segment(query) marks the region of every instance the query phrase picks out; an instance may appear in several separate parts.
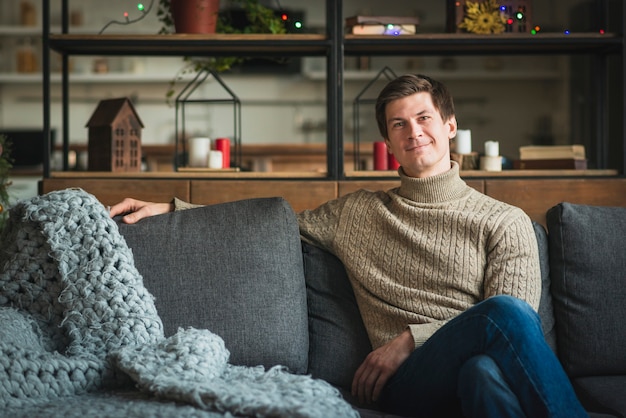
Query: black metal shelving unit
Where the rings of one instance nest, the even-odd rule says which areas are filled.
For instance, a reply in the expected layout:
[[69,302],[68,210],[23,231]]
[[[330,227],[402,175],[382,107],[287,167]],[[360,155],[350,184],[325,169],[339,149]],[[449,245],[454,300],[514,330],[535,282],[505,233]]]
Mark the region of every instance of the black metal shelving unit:
[[[626,43],[624,33],[578,33],[574,34],[542,33],[538,35],[512,34],[482,36],[466,34],[422,34],[398,37],[343,35],[342,0],[326,0],[326,33],[322,35],[257,35],[214,35],[209,38],[201,35],[76,35],[68,33],[68,0],[62,0],[62,29],[60,34],[50,34],[50,0],[43,0],[43,65],[44,131],[50,134],[50,73],[49,50],[58,51],[62,57],[62,136],[66,170],[69,138],[69,93],[68,56],[73,55],[141,55],[164,56],[207,55],[221,56],[237,54],[248,56],[322,56],[326,58],[327,120],[327,179],[340,180],[345,178],[342,128],[344,121],[342,105],[343,101],[343,79],[344,57],[364,55],[491,55],[496,54],[519,55],[563,54],[570,55],[586,54],[593,56],[598,69],[606,68],[607,57],[621,54],[622,71],[621,80],[626,89]],[[605,98],[609,88],[606,78],[601,71],[596,82],[597,108],[594,117],[598,118],[596,140],[600,155],[607,148],[609,139],[605,121],[607,113]],[[626,173],[626,100],[622,92],[622,154],[621,174]],[[44,178],[50,177],[49,157],[44,164]],[[50,155],[49,142],[45,141],[45,155]],[[626,23],[626,8],[622,7],[622,21]],[[600,164],[606,161],[599,157]]]

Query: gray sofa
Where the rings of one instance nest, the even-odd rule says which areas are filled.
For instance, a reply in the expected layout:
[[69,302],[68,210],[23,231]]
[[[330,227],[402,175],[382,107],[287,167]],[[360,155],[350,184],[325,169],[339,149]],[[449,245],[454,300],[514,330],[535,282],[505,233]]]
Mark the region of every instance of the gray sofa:
[[[332,383],[348,394],[353,373],[371,348],[342,264],[332,255],[300,241],[297,224],[290,206],[283,199],[250,199],[159,216],[135,225],[120,225],[120,230],[134,252],[136,266],[143,275],[146,286],[156,297],[157,309],[164,321],[167,335],[180,326],[208,327],[223,337],[235,363],[247,365],[287,365],[294,373],[307,373]],[[543,288],[540,312],[547,341],[558,354],[586,409],[594,416],[626,417],[626,331],[622,326],[626,311],[626,250],[623,239],[626,235],[626,208],[594,207],[561,203],[547,213],[548,235],[541,225],[535,224],[541,256]],[[371,406],[356,405],[362,416],[382,416]]]
[[[133,254],[133,259],[146,287],[155,297],[156,309],[163,322],[166,337],[175,333],[181,327],[209,329],[222,337],[231,354],[230,362],[236,365],[286,366],[292,373],[312,375],[336,386],[364,417],[386,417],[372,405],[360,405],[348,395],[352,375],[371,348],[342,264],[337,257],[300,241],[296,219],[288,202],[278,198],[248,200],[209,206],[148,218],[134,225],[117,224]],[[562,203],[547,213],[548,235],[541,225],[535,224],[541,256],[543,287],[540,315],[547,341],[558,354],[584,405],[592,416],[626,417],[626,332],[621,325],[626,312],[626,250],[622,243],[626,230],[626,208],[591,207]],[[24,410],[22,416],[105,416],[144,417],[158,402],[158,417],[213,417],[222,415],[198,410],[190,405],[155,399],[132,388],[81,395],[70,400],[59,399]]]

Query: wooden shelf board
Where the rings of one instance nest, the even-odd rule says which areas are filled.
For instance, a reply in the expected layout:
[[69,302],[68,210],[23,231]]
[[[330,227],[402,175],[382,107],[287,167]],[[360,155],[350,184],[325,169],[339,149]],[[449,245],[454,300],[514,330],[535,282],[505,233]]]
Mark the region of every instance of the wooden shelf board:
[[[191,34],[152,35],[140,34],[108,34],[104,35],[68,34],[50,34],[50,44],[53,50],[78,55],[158,55],[171,56],[212,54],[221,55],[246,54],[250,56],[277,55],[318,56],[325,55],[330,44],[325,35],[313,34],[289,34],[283,35],[249,34],[244,35],[220,34],[201,35]],[[410,53],[427,54],[485,55],[497,53],[512,54],[530,54],[557,53],[578,54],[603,52],[608,53],[619,52],[623,39],[615,33],[575,33],[567,35],[562,33],[483,35],[468,34],[438,33],[396,36],[372,35],[345,35],[345,55],[401,55]]]
[[[262,179],[268,180],[277,179],[326,179],[328,175],[324,172],[309,171],[285,172],[245,172],[229,170],[216,171],[194,170],[188,170],[176,172],[160,171],[156,172],[123,172],[119,173],[90,171],[61,171],[51,172],[50,178],[57,179],[113,179],[117,178],[126,179]],[[553,178],[564,177],[615,177],[619,174],[617,170],[504,170],[500,172],[495,172],[476,170],[461,171],[461,177],[466,178],[542,178],[549,177]],[[391,179],[398,178],[397,172],[392,170],[386,171],[372,171],[346,171],[346,179]]]
[[207,35],[197,34],[137,35],[123,35],[119,34],[99,35],[51,34],[49,38],[51,48],[58,52],[76,55],[151,55],[168,56],[205,55],[210,54],[218,56],[244,55],[249,56],[279,55],[306,56],[325,55],[330,44],[325,35],[311,34],[290,34],[282,35],[260,34],[236,35],[230,34],[211,34]]
[[[462,178],[510,178],[557,177],[591,177],[616,176],[619,174],[617,170],[610,170],[607,169],[603,170],[505,170],[497,172],[495,171],[473,170],[464,170],[460,172]],[[370,170],[368,171],[346,171],[346,176],[349,178],[361,179],[366,178],[398,178],[397,172],[392,170],[384,171],[378,171]]]
[[619,35],[612,33],[575,33],[567,35],[562,33],[544,33],[535,35],[525,34],[480,35],[470,34],[443,33],[445,34],[425,34],[394,36],[378,35],[374,36],[354,35],[345,35],[344,51],[346,55],[401,55],[405,54],[470,55],[506,54],[508,55],[557,53],[578,54],[604,52],[609,53],[620,52],[622,45],[622,39]]
[[51,172],[50,178],[55,179],[118,179],[234,179],[238,180],[243,179],[264,179],[268,180],[277,179],[325,179],[328,175],[323,172],[238,172],[230,170],[225,171],[199,171],[171,172],[162,171],[156,172],[124,172],[120,173],[89,171],[69,171]]

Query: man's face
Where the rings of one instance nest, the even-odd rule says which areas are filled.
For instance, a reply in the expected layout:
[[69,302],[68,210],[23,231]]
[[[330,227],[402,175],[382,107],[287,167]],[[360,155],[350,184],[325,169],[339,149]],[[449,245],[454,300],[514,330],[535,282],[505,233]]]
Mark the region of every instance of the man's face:
[[449,142],[456,134],[457,125],[454,116],[447,121],[443,121],[441,116],[433,104],[430,93],[420,92],[388,103],[386,107],[386,118],[388,138],[384,138],[388,148],[402,167],[407,176],[422,178],[440,174],[450,169]]

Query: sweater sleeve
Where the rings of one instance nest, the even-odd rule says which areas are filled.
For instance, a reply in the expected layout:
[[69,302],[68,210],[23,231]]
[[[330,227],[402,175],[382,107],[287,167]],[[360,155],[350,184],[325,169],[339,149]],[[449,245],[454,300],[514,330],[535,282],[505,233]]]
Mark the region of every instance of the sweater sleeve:
[[324,204],[313,210],[305,210],[297,215],[298,219],[301,237],[304,241],[333,253],[336,253],[333,249],[333,243],[336,235],[342,212],[348,198],[348,195],[338,199],[332,200]]
[[526,214],[519,210],[516,216],[509,218],[495,232],[489,247],[488,258],[484,282],[484,299],[499,294],[507,294],[526,301],[537,311],[541,293],[541,275],[539,261],[538,247],[532,223]]
[[419,348],[421,346],[440,328],[448,322],[448,320],[442,320],[433,322],[421,324],[409,324],[408,326],[411,332],[415,344],[415,348]]
[[177,211],[185,210],[204,206],[205,205],[194,204],[184,201],[178,198],[174,198],[172,202],[174,206],[174,210]]

